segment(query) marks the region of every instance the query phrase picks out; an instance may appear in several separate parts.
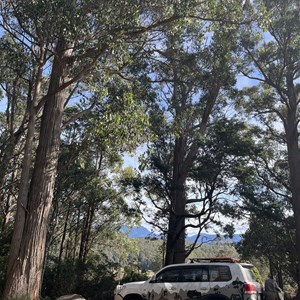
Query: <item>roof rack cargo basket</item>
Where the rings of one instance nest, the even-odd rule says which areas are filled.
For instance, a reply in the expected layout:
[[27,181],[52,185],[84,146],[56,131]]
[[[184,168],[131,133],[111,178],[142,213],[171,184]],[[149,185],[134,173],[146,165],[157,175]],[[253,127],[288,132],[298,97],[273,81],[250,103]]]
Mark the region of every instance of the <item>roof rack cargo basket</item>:
[[193,258],[189,259],[189,263],[200,262],[225,262],[232,263],[239,262],[240,260],[239,258],[223,257],[212,257],[210,258]]

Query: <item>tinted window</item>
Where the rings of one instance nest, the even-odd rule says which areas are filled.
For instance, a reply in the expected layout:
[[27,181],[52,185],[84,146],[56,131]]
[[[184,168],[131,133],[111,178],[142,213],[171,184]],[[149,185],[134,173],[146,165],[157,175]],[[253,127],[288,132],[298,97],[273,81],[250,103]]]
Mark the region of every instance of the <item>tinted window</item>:
[[198,268],[194,268],[182,269],[181,274],[181,278],[179,279],[183,282],[203,282],[208,281],[208,269],[204,267],[196,267]]
[[156,278],[156,282],[178,282],[179,280],[179,270],[177,269],[168,269],[163,271],[159,274],[158,274]]
[[209,273],[210,281],[213,282],[228,281],[232,279],[230,268],[227,266],[209,266]]
[[230,281],[232,278],[229,266],[217,266],[219,265],[214,266],[210,265],[211,266],[195,266],[187,268],[171,268],[163,271],[156,276],[156,282],[209,282],[207,281],[215,282],[219,282]]

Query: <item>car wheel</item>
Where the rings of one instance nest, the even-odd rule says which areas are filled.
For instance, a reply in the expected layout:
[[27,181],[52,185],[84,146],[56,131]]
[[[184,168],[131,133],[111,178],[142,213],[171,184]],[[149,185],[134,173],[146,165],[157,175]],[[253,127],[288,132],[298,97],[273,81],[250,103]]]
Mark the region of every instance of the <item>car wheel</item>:
[[141,300],[143,299],[139,296],[129,296],[129,297],[124,300]]

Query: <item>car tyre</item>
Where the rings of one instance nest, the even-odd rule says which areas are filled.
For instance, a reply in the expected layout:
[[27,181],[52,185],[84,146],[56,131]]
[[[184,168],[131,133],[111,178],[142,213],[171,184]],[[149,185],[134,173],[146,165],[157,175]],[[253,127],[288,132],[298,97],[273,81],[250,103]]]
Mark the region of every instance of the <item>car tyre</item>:
[[139,296],[137,296],[133,295],[135,296],[130,296],[125,298],[125,300],[141,300],[143,299]]

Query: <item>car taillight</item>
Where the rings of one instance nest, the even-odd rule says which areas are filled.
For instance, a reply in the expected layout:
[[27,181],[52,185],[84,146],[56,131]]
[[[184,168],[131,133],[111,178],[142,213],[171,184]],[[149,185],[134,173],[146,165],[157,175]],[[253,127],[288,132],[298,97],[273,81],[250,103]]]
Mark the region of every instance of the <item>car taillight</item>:
[[256,286],[253,284],[249,283],[245,283],[244,286],[244,293],[247,294],[255,294],[256,292]]

